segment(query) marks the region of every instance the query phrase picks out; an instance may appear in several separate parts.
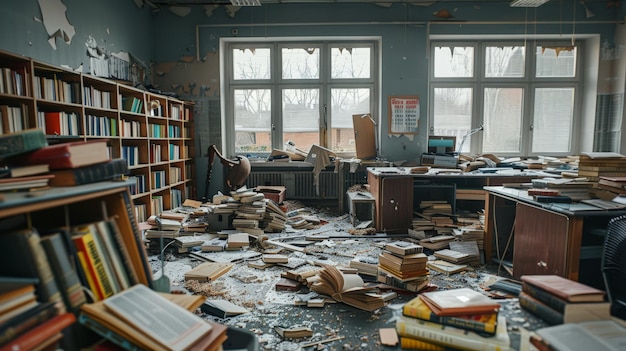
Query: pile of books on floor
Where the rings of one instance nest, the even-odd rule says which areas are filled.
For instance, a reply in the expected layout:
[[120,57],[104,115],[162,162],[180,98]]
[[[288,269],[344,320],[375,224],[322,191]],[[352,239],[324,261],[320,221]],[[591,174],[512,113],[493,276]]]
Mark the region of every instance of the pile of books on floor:
[[521,275],[522,285],[522,291],[519,295],[519,304],[524,309],[544,320],[549,325],[580,322],[594,320],[601,320],[610,319],[610,303],[605,300],[605,292],[585,284],[555,275]]
[[395,242],[386,243],[383,250],[379,255],[378,260],[378,270],[377,281],[398,288],[414,292],[420,291],[429,284],[429,272],[426,266],[428,259],[423,252],[423,246],[407,241],[393,241]]
[[403,306],[401,315],[396,322],[396,331],[400,337],[401,348],[419,350],[438,350],[450,348],[469,351],[482,350],[497,350],[504,351],[511,350],[509,337],[506,325],[506,318],[499,315],[500,304],[477,291],[467,288],[425,292],[412,299]]

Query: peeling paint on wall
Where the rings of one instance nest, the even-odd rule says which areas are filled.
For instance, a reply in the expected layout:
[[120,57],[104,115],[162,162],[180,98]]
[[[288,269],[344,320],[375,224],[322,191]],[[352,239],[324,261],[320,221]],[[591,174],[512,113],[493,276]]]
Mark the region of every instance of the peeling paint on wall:
[[70,44],[72,39],[75,34],[75,29],[69,22],[66,15],[66,11],[67,7],[63,4],[61,0],[39,0],[38,2],[42,14],[44,26],[48,34],[48,41],[52,48],[56,50],[56,38],[63,40],[66,44]]
[[202,61],[198,61],[194,58],[189,56],[182,56],[178,62],[164,62],[154,64],[152,69],[153,75],[153,80],[155,87],[165,92],[173,92],[180,96],[199,98],[200,97],[219,96],[219,57],[217,53],[209,53]]

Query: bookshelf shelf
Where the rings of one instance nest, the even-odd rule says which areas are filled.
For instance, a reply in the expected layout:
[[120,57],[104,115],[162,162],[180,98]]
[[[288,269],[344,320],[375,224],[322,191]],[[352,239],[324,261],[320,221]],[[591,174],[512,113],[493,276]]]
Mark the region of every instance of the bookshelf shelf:
[[[194,153],[193,142],[193,104],[179,99],[149,92],[114,81],[58,67],[23,56],[0,50],[0,134],[19,131],[30,128],[42,128],[46,133],[49,143],[54,143],[103,138],[108,139],[112,158],[124,157],[127,161],[132,175],[145,177],[146,189],[155,189],[150,174],[154,165],[166,173],[164,177],[168,181],[175,178],[169,175],[170,165],[181,169],[181,180],[172,184],[158,184],[159,192],[167,193],[173,190],[178,194],[182,191],[185,197],[195,193],[193,162]],[[149,207],[137,218],[140,222],[157,213]],[[162,210],[172,209],[173,203],[164,200]],[[150,198],[152,191],[147,190],[148,199],[137,204],[142,205],[152,202]],[[63,129],[56,128],[54,122],[68,126]],[[162,198],[167,200],[171,198],[169,193]],[[153,157],[154,152],[158,154],[158,158]]]

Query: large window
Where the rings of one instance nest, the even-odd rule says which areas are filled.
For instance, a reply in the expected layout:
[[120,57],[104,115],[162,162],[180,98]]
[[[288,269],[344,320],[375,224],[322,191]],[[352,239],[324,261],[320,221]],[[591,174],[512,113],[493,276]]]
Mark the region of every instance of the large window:
[[312,145],[320,145],[342,155],[353,155],[356,147],[351,115],[371,113],[377,109],[377,41],[362,41],[286,42],[234,42],[226,44],[225,57],[227,73],[223,100],[226,106],[224,123],[226,127],[228,146],[237,154],[255,154],[261,156],[268,154],[273,149],[283,149],[286,142],[292,141],[298,149],[307,152]]
[[580,44],[573,45],[569,42],[528,41],[524,42],[492,42],[488,41],[456,42],[435,41],[431,43],[430,100],[431,104],[429,120],[432,135],[453,135],[457,137],[457,149],[462,148],[462,152],[471,154],[492,153],[499,155],[565,155],[575,150],[574,135],[579,112],[577,103],[582,88]]

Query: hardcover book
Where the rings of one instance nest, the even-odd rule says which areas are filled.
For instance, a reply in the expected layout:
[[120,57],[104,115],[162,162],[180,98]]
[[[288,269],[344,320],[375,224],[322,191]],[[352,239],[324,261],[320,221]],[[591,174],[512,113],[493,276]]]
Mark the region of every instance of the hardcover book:
[[535,332],[542,340],[545,344],[549,345],[551,349],[561,351],[594,350],[619,351],[626,349],[626,328],[621,324],[613,320],[607,319],[608,320],[593,321],[578,323],[569,323],[537,329]]
[[44,164],[48,164],[51,170],[75,168],[106,162],[110,160],[109,151],[107,145],[108,141],[105,139],[96,139],[85,142],[81,141],[64,143],[46,146],[16,157],[12,157],[9,162],[21,165]]
[[396,330],[401,337],[407,337],[424,341],[438,345],[455,349],[469,351],[508,351],[512,349],[510,345],[510,339],[506,325],[506,318],[500,315],[497,322],[496,335],[489,337],[482,336],[477,333],[454,327],[404,316],[400,316],[396,322]]
[[422,253],[424,248],[420,245],[411,242],[403,241],[394,241],[385,245],[385,250],[389,251],[395,254],[402,256],[418,253]]
[[556,275],[521,275],[521,281],[540,288],[560,298],[569,302],[600,302],[605,300],[605,291],[594,288],[579,282],[575,281]]
[[245,308],[226,300],[207,299],[199,308],[205,313],[222,318],[226,318],[250,312]]
[[459,289],[441,290],[421,293],[420,297],[429,308],[438,316],[459,316],[477,314],[485,314],[494,313],[499,310],[501,304],[480,293],[469,288],[457,288]]
[[229,271],[235,264],[229,263],[204,262],[184,274],[185,281],[190,280],[196,280],[200,282],[211,282],[220,277]]
[[519,295],[519,303],[522,308],[530,312],[543,320],[550,325],[555,325],[565,323],[572,323],[596,320],[610,319],[610,302],[580,303],[568,303],[562,307],[562,312],[555,309],[548,304],[538,299],[523,291]]
[[405,316],[433,322],[445,325],[453,326],[455,327],[489,335],[494,335],[496,331],[498,312],[486,314],[476,314],[461,316],[438,316],[425,304],[421,298],[416,297],[403,305],[403,315]]
[[121,176],[129,173],[128,165],[126,160],[122,158],[117,158],[107,162],[75,168],[60,170],[55,170],[50,173],[55,176],[50,181],[50,186],[73,186],[111,180],[121,177]]
[[56,233],[51,235],[47,235],[41,238],[41,243],[46,254],[62,297],[68,311],[74,312],[78,312],[80,306],[87,301],[78,275],[71,262],[63,239],[60,233]]
[[357,274],[344,274],[335,267],[327,265],[323,269],[319,274],[320,280],[314,283],[310,288],[314,292],[331,297],[335,300],[360,309],[368,311],[373,311],[384,306],[384,300],[382,296],[378,294],[376,289],[372,287],[365,287],[362,278]]
[[54,338],[63,330],[71,325],[77,320],[73,313],[61,313],[46,321],[34,327],[28,331],[11,340],[6,344],[0,347],[0,351],[25,350],[34,350],[48,341]]
[[211,333],[212,326],[203,319],[160,294],[141,284],[137,284],[131,288],[121,292],[103,301],[82,306],[82,313],[107,329],[119,335],[132,344],[144,349],[177,350],[187,350],[199,343]]
[[65,310],[60,291],[42,245],[40,235],[36,229],[24,229],[1,234],[0,237],[0,247],[10,247],[12,250],[6,250],[0,257],[0,275],[10,277],[36,278],[40,281],[36,286],[36,293],[39,301],[43,302],[50,301],[57,302],[63,313]]
[[0,158],[7,158],[11,156],[17,155],[36,150],[47,146],[48,143],[44,133],[41,129],[34,129],[34,128],[17,132],[4,134],[0,135]]

